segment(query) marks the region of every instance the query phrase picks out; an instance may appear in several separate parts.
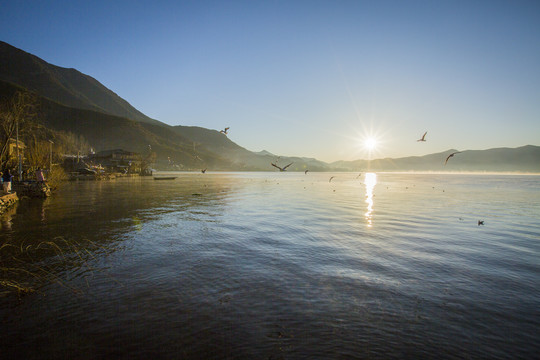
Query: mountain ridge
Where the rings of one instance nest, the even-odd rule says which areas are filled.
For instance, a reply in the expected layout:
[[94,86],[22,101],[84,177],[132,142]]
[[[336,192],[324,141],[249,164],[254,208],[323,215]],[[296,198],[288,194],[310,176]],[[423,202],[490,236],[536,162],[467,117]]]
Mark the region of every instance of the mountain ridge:
[[43,124],[56,130],[67,131],[84,136],[98,151],[119,148],[144,153],[150,145],[156,152],[162,164],[177,164],[183,169],[209,168],[217,170],[229,170],[278,171],[270,165],[277,160],[284,163],[294,163],[287,170],[292,171],[365,171],[369,169],[381,171],[511,171],[540,172],[540,146],[528,145],[517,148],[496,148],[484,150],[464,150],[449,161],[447,165],[443,165],[446,158],[454,149],[428,155],[368,160],[339,161],[328,163],[313,158],[292,156],[277,156],[267,151],[253,152],[235,143],[218,131],[197,126],[169,125],[146,116],[96,79],[73,68],[65,68],[50,64],[36,56],[0,41],[0,94],[4,100],[17,91],[25,90],[36,94],[41,105],[41,119]]
[[0,40],[0,79],[23,87],[58,103],[77,108],[92,110],[150,123],[163,124],[143,114],[111,90],[107,88],[94,78],[75,69],[56,66],[45,61],[36,56],[15,47]]
[[383,171],[441,171],[454,172],[469,171],[506,172],[531,172],[540,173],[540,146],[530,145],[525,145],[517,148],[500,147],[481,150],[463,150],[450,159],[446,163],[447,156],[459,150],[451,149],[437,153],[428,154],[421,156],[411,156],[399,158],[388,158],[368,160],[339,161],[329,164],[333,167],[348,170],[367,169]]

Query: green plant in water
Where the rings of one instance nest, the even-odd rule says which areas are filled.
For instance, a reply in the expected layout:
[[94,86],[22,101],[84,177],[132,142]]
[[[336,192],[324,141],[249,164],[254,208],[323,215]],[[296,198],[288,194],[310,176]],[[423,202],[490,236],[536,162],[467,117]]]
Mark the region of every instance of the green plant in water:
[[38,291],[41,286],[52,283],[56,283],[71,290],[75,293],[80,293],[80,290],[70,285],[66,274],[84,271],[87,287],[88,283],[86,276],[93,275],[94,269],[89,264],[88,260],[96,260],[94,252],[103,248],[89,240],[79,241],[68,241],[60,236],[52,240],[42,241],[35,243],[28,243],[23,241],[19,244],[5,243],[0,246],[0,296],[6,296],[10,294],[15,294],[19,297]]

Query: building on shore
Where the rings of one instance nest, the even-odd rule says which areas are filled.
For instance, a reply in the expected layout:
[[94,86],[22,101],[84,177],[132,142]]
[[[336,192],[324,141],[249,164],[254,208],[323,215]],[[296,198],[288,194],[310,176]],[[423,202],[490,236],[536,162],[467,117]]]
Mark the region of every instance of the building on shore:
[[26,145],[22,141],[14,139],[15,138],[10,138],[7,145],[7,152],[8,166],[14,169],[18,168],[19,160],[18,156],[19,154],[21,163],[25,161],[25,155]]
[[138,153],[126,151],[122,149],[116,149],[112,150],[107,150],[98,152],[87,157],[87,161],[94,163],[92,164],[101,165],[107,172],[134,173],[140,173],[141,169],[141,157]]

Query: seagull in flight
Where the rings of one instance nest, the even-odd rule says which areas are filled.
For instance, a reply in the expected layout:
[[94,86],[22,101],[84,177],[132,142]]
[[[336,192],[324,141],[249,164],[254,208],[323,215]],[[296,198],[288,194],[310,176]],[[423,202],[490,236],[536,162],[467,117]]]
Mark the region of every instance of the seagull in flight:
[[287,168],[291,165],[293,164],[291,163],[283,167],[281,167],[275,164],[276,163],[271,163],[271,165],[279,169],[281,172],[286,171]]
[[416,141],[419,142],[423,142],[427,141],[425,139],[426,133],[427,135],[427,131],[426,131],[421,138]]
[[226,135],[227,135],[227,132],[230,127],[226,127],[224,130],[220,130],[220,133],[222,133]]
[[455,154],[462,153],[458,151],[458,152],[451,153],[446,159],[445,164],[446,166],[446,164],[450,158],[454,156]]

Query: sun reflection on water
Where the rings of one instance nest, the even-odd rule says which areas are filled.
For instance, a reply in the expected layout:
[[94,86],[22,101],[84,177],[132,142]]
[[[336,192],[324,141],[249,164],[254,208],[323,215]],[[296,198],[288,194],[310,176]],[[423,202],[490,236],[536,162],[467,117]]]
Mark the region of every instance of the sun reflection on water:
[[364,178],[364,182],[366,189],[366,198],[365,202],[367,203],[367,210],[365,214],[365,217],[368,227],[372,227],[372,223],[373,203],[374,205],[373,198],[373,190],[377,182],[377,177],[375,173],[366,173]]

